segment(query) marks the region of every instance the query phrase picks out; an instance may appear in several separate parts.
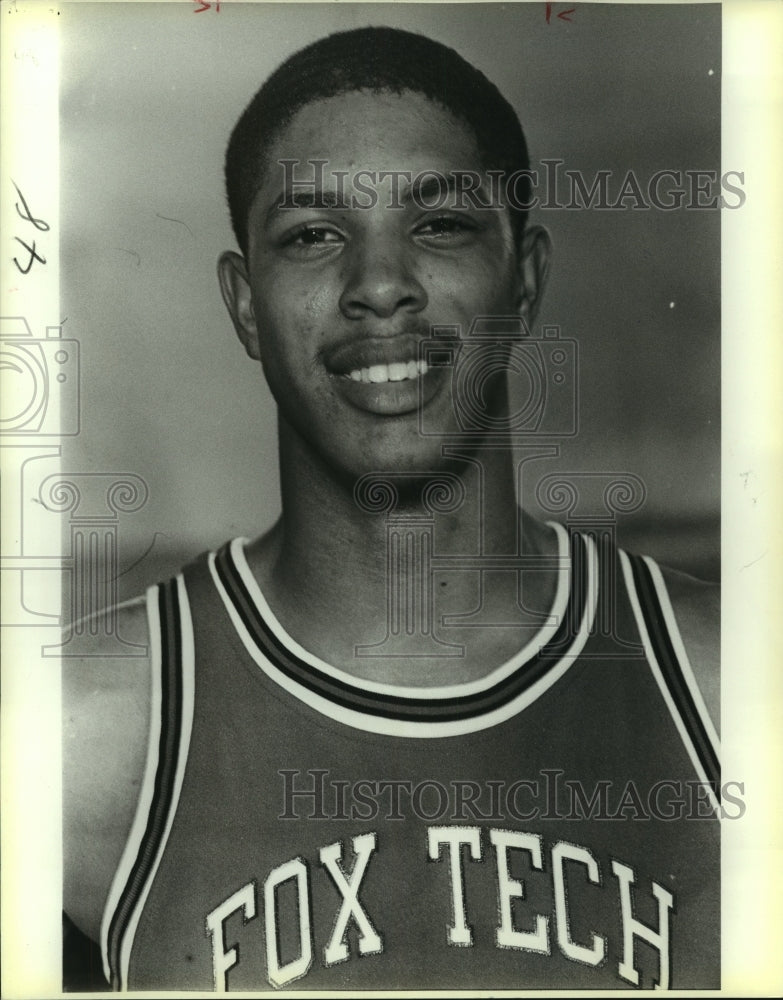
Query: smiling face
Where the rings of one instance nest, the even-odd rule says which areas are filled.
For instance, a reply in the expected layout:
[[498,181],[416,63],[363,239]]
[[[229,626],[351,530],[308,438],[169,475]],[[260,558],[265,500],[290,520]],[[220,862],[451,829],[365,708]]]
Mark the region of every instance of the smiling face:
[[[260,359],[279,410],[282,431],[295,433],[305,447],[330,467],[352,477],[374,470],[423,471],[442,467],[441,444],[458,433],[450,368],[426,368],[421,347],[434,325],[453,327],[464,338],[476,316],[520,314],[530,321],[546,265],[546,238],[532,229],[518,248],[507,208],[473,208],[470,199],[443,194],[433,176],[449,179],[457,172],[485,173],[480,153],[470,129],[419,93],[383,94],[356,91],[304,106],[268,150],[266,172],[248,219],[248,255],[224,254],[220,266],[221,288],[237,330],[250,356]],[[284,190],[283,160],[298,161],[293,180],[312,180],[314,160],[324,161],[322,198],[305,184],[294,189],[291,208],[291,190]],[[489,389],[496,406],[506,406],[503,379]],[[417,190],[408,181],[428,172],[429,182]],[[382,174],[402,170],[396,181]],[[431,431],[422,436],[421,422]],[[488,187],[480,201],[489,201]]]

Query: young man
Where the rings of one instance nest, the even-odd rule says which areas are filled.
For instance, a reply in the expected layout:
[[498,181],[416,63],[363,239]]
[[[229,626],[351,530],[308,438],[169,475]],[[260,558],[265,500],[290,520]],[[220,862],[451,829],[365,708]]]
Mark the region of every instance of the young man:
[[717,605],[712,588],[611,548],[598,530],[575,534],[534,520],[516,506],[514,450],[537,438],[508,400],[507,381],[535,355],[531,335],[550,261],[547,232],[526,223],[524,182],[509,196],[508,177],[526,178],[527,152],[517,116],[491,83],[453,51],[422,37],[391,29],[363,29],[325,38],[289,59],[260,89],[234,130],[225,161],[229,203],[241,253],[224,253],[219,266],[221,292],[249,357],[261,362],[278,407],[282,513],[275,527],[255,541],[236,540],[120,610],[122,635],[150,648],[149,663],[84,660],[66,676],[65,907],[73,922],[102,947],[104,972],[114,988],[148,989],[617,988],[716,988],[719,984]]

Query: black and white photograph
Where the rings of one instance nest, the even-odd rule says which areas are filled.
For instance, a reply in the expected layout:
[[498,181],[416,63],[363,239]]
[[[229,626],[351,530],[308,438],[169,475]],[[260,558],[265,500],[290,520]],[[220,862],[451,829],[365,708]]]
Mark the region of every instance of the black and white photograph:
[[5,5],[4,125],[2,339],[3,575],[5,816],[4,995],[133,994],[447,992],[708,991],[774,996],[780,973],[768,852],[782,847],[776,809],[758,787],[776,787],[776,731],[780,691],[770,652],[779,442],[763,422],[776,358],[759,336],[752,375],[743,370],[765,305],[740,293],[765,281],[780,244],[769,242],[759,180],[771,176],[753,129],[768,126],[765,58],[781,25],[719,3],[257,3],[182,1]]

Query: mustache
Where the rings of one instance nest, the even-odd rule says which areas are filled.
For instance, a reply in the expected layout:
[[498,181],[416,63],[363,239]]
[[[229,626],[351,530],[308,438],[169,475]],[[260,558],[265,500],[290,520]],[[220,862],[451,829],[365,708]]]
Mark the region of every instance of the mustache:
[[422,341],[432,338],[431,326],[425,322],[408,322],[403,326],[381,330],[377,328],[356,333],[338,343],[322,347],[317,353],[318,360],[333,374],[347,374],[353,370],[370,367],[374,365],[399,363],[419,359]]

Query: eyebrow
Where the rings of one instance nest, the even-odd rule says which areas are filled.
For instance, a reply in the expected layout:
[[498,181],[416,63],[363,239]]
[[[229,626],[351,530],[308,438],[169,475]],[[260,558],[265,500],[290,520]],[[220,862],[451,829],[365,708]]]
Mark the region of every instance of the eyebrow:
[[[451,172],[447,175],[439,173],[437,177],[432,175],[438,172],[433,171],[425,180],[419,182],[417,177],[416,182],[408,186],[402,194],[402,200],[409,203],[429,197],[452,194],[457,187],[455,172]],[[447,181],[444,188],[443,180]]]
[[[488,185],[485,175],[472,170],[450,170],[447,175],[433,170],[422,182],[418,180],[419,174],[413,183],[401,195],[402,201],[408,204],[414,203],[420,208],[434,210],[445,207],[439,199],[452,197],[447,207],[454,209],[466,209],[477,208],[486,209],[497,207],[492,203],[493,189],[492,185]],[[432,197],[436,203],[431,206],[425,205],[423,201]],[[479,176],[478,186],[469,182]],[[459,197],[459,206],[455,203],[453,195]],[[474,203],[477,197],[480,204]]]
[[268,223],[278,212],[291,211],[298,209],[349,209],[349,203],[345,198],[341,198],[334,192],[317,188],[311,190],[288,192],[282,191],[265,213],[265,219]]
[[[459,192],[464,196],[488,194],[487,186],[483,177],[477,187],[465,184],[462,177],[475,175],[474,171],[450,171],[446,174],[435,171],[421,171],[413,182],[398,193],[404,206],[414,204],[425,209],[443,207],[436,204],[432,206],[422,205],[422,201],[430,198],[439,199]],[[351,195],[328,190],[303,182],[307,189],[288,193],[284,189],[265,212],[265,223],[269,223],[281,212],[303,209],[351,211]],[[427,174],[423,180],[419,180],[422,174]],[[492,207],[488,204],[482,207]]]

